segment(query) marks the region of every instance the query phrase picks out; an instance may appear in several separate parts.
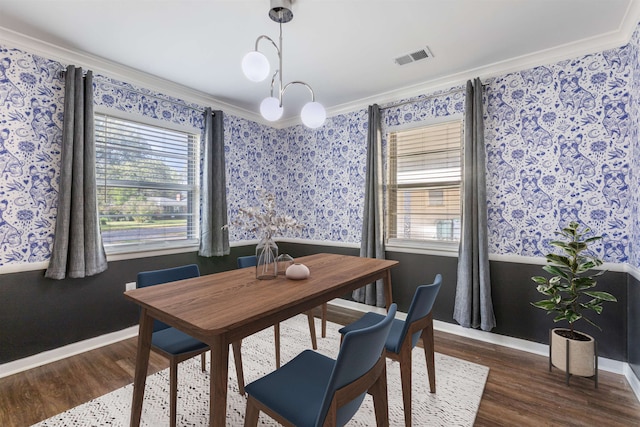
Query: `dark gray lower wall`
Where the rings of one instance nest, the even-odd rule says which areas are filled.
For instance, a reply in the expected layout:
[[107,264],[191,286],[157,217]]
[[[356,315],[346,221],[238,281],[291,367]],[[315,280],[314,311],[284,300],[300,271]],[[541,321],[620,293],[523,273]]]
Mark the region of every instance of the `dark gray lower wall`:
[[640,282],[631,276],[629,276],[628,299],[629,314],[628,315],[628,332],[627,336],[628,356],[628,361],[632,369],[636,376],[640,381]]
[[[539,265],[492,261],[491,265],[492,295],[497,325],[491,332],[502,335],[548,344],[549,328],[567,326],[563,324],[554,324],[552,315],[547,315],[545,311],[533,307],[530,302],[542,299],[542,295],[536,291],[536,286],[531,280],[532,276],[546,274]],[[399,261],[399,265],[392,270],[393,298],[401,311],[407,312],[416,287],[423,284],[432,282],[436,274],[443,274],[443,284],[433,311],[435,319],[456,324],[453,318],[457,272],[457,258],[451,257],[387,251],[387,258]],[[578,326],[580,330],[593,336],[598,342],[599,356],[618,360],[627,360],[627,274],[620,272],[608,272],[599,278],[598,289],[610,292],[617,297],[618,303],[606,303],[602,315],[591,314],[589,318],[602,328],[603,332],[585,322]],[[298,244],[287,244],[281,243],[280,248],[295,257],[322,251],[332,251],[336,248]],[[341,252],[356,255],[360,251],[340,248]]]
[[[57,281],[45,279],[42,271],[0,275],[0,364],[5,363],[76,342],[126,328],[138,323],[138,308],[123,298],[125,283],[135,281],[137,272],[197,262],[203,275],[236,268],[236,257],[253,253],[254,247],[232,248],[231,255],[218,258],[202,258],[192,253],[110,262],[107,271],[95,277]],[[541,273],[541,266],[493,261],[491,265],[492,290],[497,326],[492,332],[499,334],[548,344],[548,329],[554,326],[552,318],[528,303],[540,299],[530,278]],[[613,293],[620,301],[615,304],[608,304],[597,322],[603,329],[604,333],[586,324],[579,328],[597,338],[601,356],[617,360],[632,360],[637,374],[640,360],[639,329],[640,287],[637,282],[628,287],[626,273],[607,272],[599,281],[602,289]],[[394,299],[401,311],[407,311],[415,288],[419,285],[431,282],[437,272],[443,275],[443,285],[434,310],[434,318],[455,324],[452,315],[455,296],[457,259],[453,257],[388,252],[387,257],[401,262],[392,272]],[[280,242],[280,253],[288,253],[294,257],[320,252],[327,252],[357,255],[359,249]],[[629,312],[629,322],[627,316],[627,306],[632,307]],[[627,356],[627,340],[631,343]]]
[[[532,306],[529,302],[541,300],[544,296],[537,292],[535,284],[531,281],[531,277],[537,275],[547,275],[539,265],[491,261],[492,294],[497,327],[491,332],[541,343],[548,344],[548,332],[551,327],[567,327],[566,323],[553,323],[553,315]],[[610,292],[618,299],[618,303],[605,303],[602,315],[588,313],[584,314],[601,328],[602,332],[586,322],[576,323],[575,328],[592,336],[597,340],[599,356],[622,361],[626,360],[627,344],[626,338],[627,312],[627,274],[622,272],[606,272],[598,281],[598,290]]]
[[138,307],[124,298],[125,283],[135,281],[138,271],[164,268],[193,263],[198,264],[203,275],[236,268],[236,257],[253,253],[253,247],[232,248],[231,255],[218,258],[201,258],[195,253],[188,253],[110,262],[107,271],[92,277],[81,279],[52,280],[44,278],[44,270],[0,275],[0,364],[5,363],[59,347],[126,328],[138,324]]

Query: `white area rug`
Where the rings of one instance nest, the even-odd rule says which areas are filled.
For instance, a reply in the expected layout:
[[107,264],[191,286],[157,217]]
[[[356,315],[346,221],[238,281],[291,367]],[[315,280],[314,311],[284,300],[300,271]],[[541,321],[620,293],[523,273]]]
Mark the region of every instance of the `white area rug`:
[[[473,426],[489,371],[487,367],[436,353],[436,394],[429,393],[428,380],[423,349],[416,347],[413,353],[413,386],[412,390],[413,422],[414,426]],[[133,388],[131,384],[36,424],[36,426],[129,426]],[[183,426],[208,426],[209,396],[209,373],[200,371],[200,357],[183,362],[180,366],[178,377],[178,409],[177,424]],[[275,369],[273,337],[273,328],[269,328],[243,340],[242,351],[245,380],[247,384]],[[169,424],[169,387],[168,368],[147,378],[141,425],[153,427]],[[283,364],[305,349],[311,347],[307,318],[301,315],[283,322],[281,326],[282,360]],[[404,426],[404,420],[399,365],[387,359],[389,406],[389,421],[391,426]],[[230,354],[227,426],[243,426],[246,399],[238,393],[233,359]],[[327,338],[318,338],[318,351],[332,357],[336,357],[339,346],[339,325],[327,322]],[[348,426],[376,426],[372,399],[368,395],[356,416],[349,422]],[[280,425],[261,413],[259,425],[270,426]],[[319,320],[315,321],[319,333]]]

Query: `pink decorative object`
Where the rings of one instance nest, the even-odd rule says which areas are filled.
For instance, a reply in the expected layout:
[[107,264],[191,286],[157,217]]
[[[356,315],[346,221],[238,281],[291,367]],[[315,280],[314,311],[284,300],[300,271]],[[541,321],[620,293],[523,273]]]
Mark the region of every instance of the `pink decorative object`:
[[298,263],[294,263],[294,264],[288,267],[286,271],[286,278],[294,280],[302,280],[308,278],[310,274],[309,268],[303,264]]

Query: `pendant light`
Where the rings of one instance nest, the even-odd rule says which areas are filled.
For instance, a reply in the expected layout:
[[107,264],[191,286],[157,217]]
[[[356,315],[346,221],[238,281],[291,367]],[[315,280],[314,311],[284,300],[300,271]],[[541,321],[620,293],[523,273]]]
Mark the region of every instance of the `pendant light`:
[[[301,111],[301,119],[304,125],[310,128],[318,128],[324,124],[326,117],[326,110],[320,103],[315,100],[315,95],[312,89],[307,83],[300,81],[293,81],[283,85],[282,50],[282,24],[290,21],[294,18],[291,9],[291,0],[271,0],[271,7],[269,11],[269,17],[280,25],[279,41],[277,45],[269,36],[261,35],[256,39],[254,51],[247,53],[242,60],[242,69],[245,76],[250,80],[256,82],[262,81],[268,77],[270,70],[270,64],[265,55],[258,50],[259,42],[264,39],[269,41],[276,49],[278,57],[278,68],[274,73],[272,78],[270,96],[261,101],[260,110],[261,114],[266,120],[273,121],[279,120],[283,114],[283,96],[286,89],[292,85],[301,85],[306,87],[311,95],[311,101],[305,104]],[[278,89],[274,97],[274,88]]]

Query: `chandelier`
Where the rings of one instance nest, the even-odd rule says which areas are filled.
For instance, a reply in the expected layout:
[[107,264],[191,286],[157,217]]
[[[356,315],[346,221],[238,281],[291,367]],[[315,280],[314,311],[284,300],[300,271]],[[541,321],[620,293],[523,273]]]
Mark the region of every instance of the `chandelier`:
[[[267,121],[275,121],[281,119],[283,112],[283,106],[282,102],[284,93],[291,85],[301,85],[306,87],[311,95],[311,101],[303,106],[300,116],[304,125],[310,128],[317,128],[323,125],[326,118],[326,110],[320,103],[315,101],[315,95],[312,89],[307,83],[300,81],[291,81],[283,86],[282,43],[282,24],[290,21],[294,18],[291,9],[291,0],[271,0],[271,7],[269,11],[269,17],[279,24],[279,45],[269,37],[263,34],[256,39],[254,51],[247,53],[242,60],[242,69],[245,76],[250,80],[256,82],[262,81],[269,75],[270,65],[265,55],[257,50],[260,40],[268,40],[276,48],[278,56],[278,68],[272,76],[270,96],[264,99],[260,105],[260,113]],[[277,84],[277,96],[274,96],[274,89]]]

